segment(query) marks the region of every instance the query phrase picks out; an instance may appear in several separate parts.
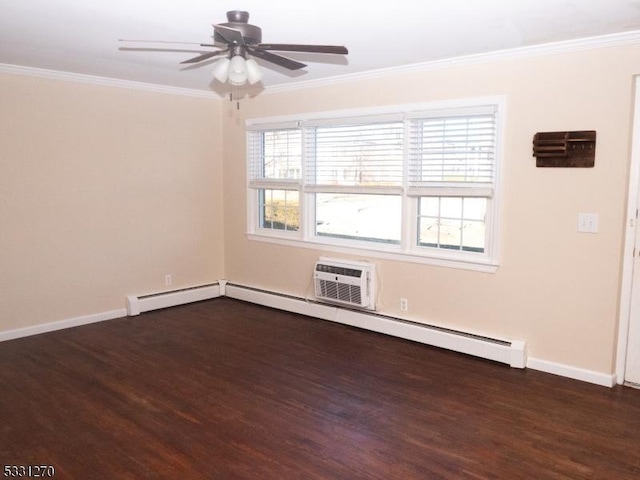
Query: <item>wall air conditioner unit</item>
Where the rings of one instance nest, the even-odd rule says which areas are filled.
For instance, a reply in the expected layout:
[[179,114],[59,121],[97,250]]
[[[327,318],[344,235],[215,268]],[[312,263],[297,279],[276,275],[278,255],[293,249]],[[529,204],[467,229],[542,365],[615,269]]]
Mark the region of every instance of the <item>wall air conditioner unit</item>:
[[318,300],[330,302],[357,308],[375,310],[375,265],[370,263],[320,257],[315,264],[314,273],[315,296]]

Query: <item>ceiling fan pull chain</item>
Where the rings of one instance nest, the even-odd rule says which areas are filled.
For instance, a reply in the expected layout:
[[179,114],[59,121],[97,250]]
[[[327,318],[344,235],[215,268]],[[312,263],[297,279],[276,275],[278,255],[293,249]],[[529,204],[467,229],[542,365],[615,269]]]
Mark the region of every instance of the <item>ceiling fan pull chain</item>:
[[[236,102],[236,106],[237,110],[240,110],[240,99],[239,86],[235,86],[236,92],[235,98]],[[232,86],[230,91],[229,92],[229,101],[233,103],[234,97],[233,90],[233,86]]]

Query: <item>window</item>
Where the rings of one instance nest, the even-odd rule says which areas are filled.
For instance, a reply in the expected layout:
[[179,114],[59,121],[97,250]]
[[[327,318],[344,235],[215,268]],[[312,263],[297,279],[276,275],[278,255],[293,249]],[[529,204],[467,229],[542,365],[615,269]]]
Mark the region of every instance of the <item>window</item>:
[[268,229],[295,231],[299,230],[299,192],[290,190],[259,189],[259,204],[258,208],[260,216],[259,224],[261,228]]
[[417,246],[422,247],[483,254],[488,250],[487,223],[488,206],[494,195],[496,159],[496,112],[494,106],[482,106],[474,108],[417,114],[410,122],[408,193],[417,203]]
[[329,238],[364,242],[400,244],[401,239],[403,147],[404,124],[399,117],[395,119],[360,119],[333,121],[328,126],[322,123],[309,125],[305,130],[305,190],[311,203],[315,208],[315,221],[310,230],[311,234],[325,240]]
[[401,238],[401,195],[340,194],[334,193],[316,193],[314,202],[316,211],[315,234],[320,237],[328,237],[384,243],[400,244]]
[[479,252],[485,252],[485,228],[486,206],[487,202],[485,198],[463,197],[435,197],[424,196],[419,198],[418,229],[418,245],[422,246],[446,249]]
[[454,265],[458,263],[496,266],[496,227],[499,118],[501,100],[492,99],[449,108],[409,108],[369,115],[350,116],[330,115],[320,119],[288,122],[257,122],[248,124],[248,154],[249,234],[256,239],[272,239],[325,248],[366,250],[405,259]]
[[256,195],[250,210],[255,210],[255,228],[267,232],[277,233],[298,232],[300,228],[300,188],[302,149],[301,130],[296,128],[276,128],[263,130],[250,136],[250,140],[248,145],[249,157],[255,160],[249,163],[250,187],[255,190]]

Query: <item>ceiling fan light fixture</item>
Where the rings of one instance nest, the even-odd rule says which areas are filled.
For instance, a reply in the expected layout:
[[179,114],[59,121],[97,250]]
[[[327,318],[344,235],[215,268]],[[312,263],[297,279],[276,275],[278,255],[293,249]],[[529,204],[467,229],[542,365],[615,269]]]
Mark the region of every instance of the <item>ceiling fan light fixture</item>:
[[229,66],[228,82],[233,85],[241,86],[245,84],[247,80],[247,75],[246,60],[240,55],[236,55],[231,58]]
[[[213,25],[213,43],[196,43],[201,47],[211,48],[215,50],[201,52],[196,56],[180,62],[180,64],[201,65],[206,65],[211,58],[218,57],[218,61],[211,72],[215,80],[221,83],[228,83],[233,86],[241,86],[248,82],[251,86],[262,81],[264,77],[263,70],[254,59],[247,56],[255,57],[268,64],[273,64],[288,70],[298,70],[306,67],[306,64],[274,52],[295,52],[321,54],[345,55],[349,53],[345,46],[325,45],[315,45],[272,43],[262,43],[262,31],[260,27],[248,23],[249,12],[241,10],[227,11],[227,22]],[[164,43],[197,44],[193,42],[174,42],[162,41]],[[171,48],[167,51],[177,50],[177,48]]]
[[260,81],[264,77],[264,73],[255,60],[250,58],[245,61],[246,73],[248,82],[252,85]]
[[230,67],[230,58],[221,58],[216,64],[213,70],[213,77],[221,83],[225,83],[228,79]]

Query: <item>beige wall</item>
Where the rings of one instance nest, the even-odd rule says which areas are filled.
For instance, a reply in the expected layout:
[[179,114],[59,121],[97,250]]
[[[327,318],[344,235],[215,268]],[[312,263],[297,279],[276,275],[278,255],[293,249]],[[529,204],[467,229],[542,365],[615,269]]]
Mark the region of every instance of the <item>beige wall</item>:
[[220,101],[12,75],[0,75],[0,331],[125,308],[125,295],[162,291],[165,287],[165,274],[173,275],[173,288],[215,281],[223,277],[222,147]]
[[[506,125],[503,162],[504,206],[502,218],[501,267],[493,274],[376,259],[382,281],[380,304],[382,312],[400,316],[399,297],[408,297],[410,319],[497,337],[527,340],[529,356],[602,373],[613,373],[616,342],[618,303],[629,153],[633,75],[640,71],[640,46],[622,46],[587,51],[497,60],[481,64],[453,67],[288,92],[264,94],[243,103],[239,112],[227,104],[225,130],[225,210],[226,276],[232,281],[296,295],[309,295],[313,261],[324,252],[252,241],[246,239],[245,142],[244,119],[302,113],[493,95],[506,95]],[[532,136],[538,131],[586,130],[597,130],[597,157],[594,169],[537,169],[532,154]],[[600,229],[598,234],[577,233],[577,214],[581,212],[599,213]]]
[[[164,274],[173,274],[174,288],[224,279],[296,295],[311,294],[311,268],[317,256],[326,252],[250,241],[246,238],[245,119],[330,110],[360,108],[502,94],[507,100],[503,169],[504,185],[500,269],[492,274],[376,259],[382,280],[379,304],[382,312],[400,316],[399,297],[409,298],[410,319],[492,336],[526,340],[532,357],[605,373],[613,372],[629,152],[633,76],[640,70],[640,46],[621,47],[489,62],[280,93],[264,93],[235,107],[235,103],[11,75],[0,75],[0,331],[123,308],[125,295],[164,290]],[[598,137],[595,169],[537,169],[530,146],[535,131],[596,129]],[[577,213],[594,212],[600,215],[600,233],[593,235],[576,233]]]

